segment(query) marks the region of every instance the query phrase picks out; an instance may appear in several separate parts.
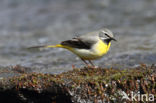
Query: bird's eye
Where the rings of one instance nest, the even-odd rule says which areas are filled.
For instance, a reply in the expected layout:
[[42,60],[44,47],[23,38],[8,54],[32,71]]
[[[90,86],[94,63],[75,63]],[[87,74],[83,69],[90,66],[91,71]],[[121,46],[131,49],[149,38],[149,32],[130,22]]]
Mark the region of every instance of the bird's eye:
[[108,37],[110,37],[107,33],[103,33]]
[[108,37],[110,36],[106,33],[103,34],[106,35]]
[[99,37],[105,38],[109,38],[110,37],[106,32],[102,31],[99,33]]

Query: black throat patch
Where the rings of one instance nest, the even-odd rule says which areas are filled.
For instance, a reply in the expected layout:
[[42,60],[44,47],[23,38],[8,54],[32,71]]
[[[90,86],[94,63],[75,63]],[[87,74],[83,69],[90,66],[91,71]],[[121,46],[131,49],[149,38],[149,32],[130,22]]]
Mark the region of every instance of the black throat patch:
[[103,41],[108,45],[111,41],[111,39],[104,39]]

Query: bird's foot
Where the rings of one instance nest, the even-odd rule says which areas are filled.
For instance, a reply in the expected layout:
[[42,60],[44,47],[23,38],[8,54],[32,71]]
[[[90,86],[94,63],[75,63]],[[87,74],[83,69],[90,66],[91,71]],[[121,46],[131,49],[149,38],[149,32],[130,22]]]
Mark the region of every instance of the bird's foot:
[[76,68],[74,64],[72,64],[72,69],[75,69]]
[[95,69],[99,67],[98,66],[92,65],[87,65],[86,67],[91,69]]

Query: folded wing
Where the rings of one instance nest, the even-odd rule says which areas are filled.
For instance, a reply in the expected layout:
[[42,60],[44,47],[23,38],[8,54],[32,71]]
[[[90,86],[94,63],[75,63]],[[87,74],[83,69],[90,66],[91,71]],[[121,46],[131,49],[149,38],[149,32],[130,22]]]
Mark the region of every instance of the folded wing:
[[61,45],[68,46],[73,48],[84,49],[90,49],[92,45],[91,43],[85,42],[77,38],[73,38],[72,40],[68,40],[61,42]]

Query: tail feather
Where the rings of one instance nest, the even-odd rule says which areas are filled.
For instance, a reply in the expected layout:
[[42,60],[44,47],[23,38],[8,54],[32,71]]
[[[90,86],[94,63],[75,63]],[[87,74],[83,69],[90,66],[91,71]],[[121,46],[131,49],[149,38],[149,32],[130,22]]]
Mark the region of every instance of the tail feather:
[[38,48],[53,48],[62,47],[63,49],[63,45],[59,44],[55,45],[49,45],[37,46],[30,47],[27,49],[32,49],[35,48],[33,49]]
[[52,48],[61,47],[65,47],[63,45],[59,44],[55,45],[48,45],[43,47],[46,48]]

